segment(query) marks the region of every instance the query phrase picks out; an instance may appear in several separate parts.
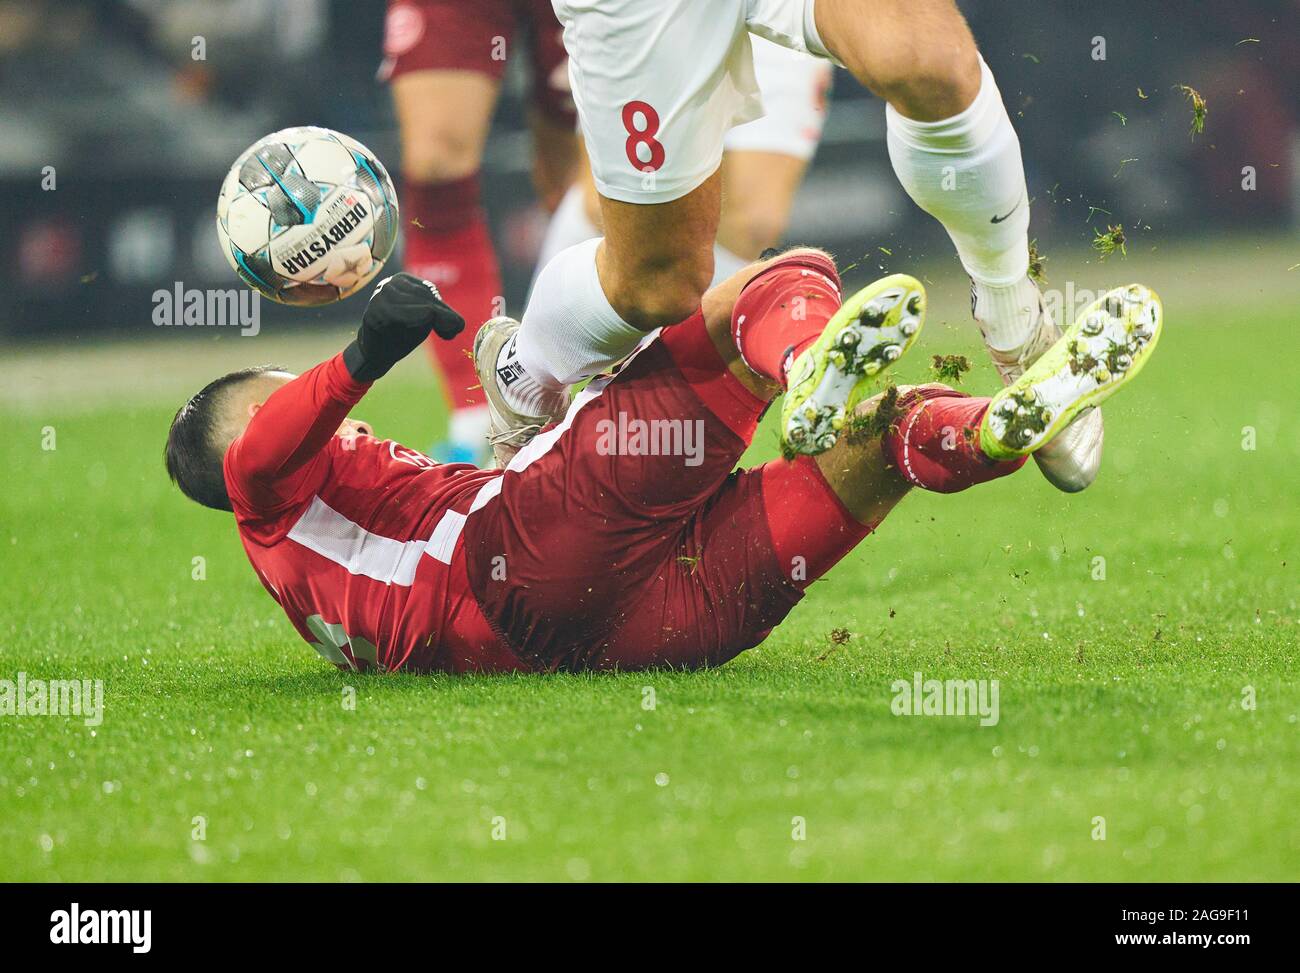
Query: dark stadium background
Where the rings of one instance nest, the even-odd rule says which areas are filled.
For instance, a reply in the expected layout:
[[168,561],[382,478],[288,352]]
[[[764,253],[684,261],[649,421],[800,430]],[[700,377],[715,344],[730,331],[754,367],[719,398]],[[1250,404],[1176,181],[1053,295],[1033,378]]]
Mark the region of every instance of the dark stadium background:
[[[397,141],[386,89],[376,81],[384,4],[379,0],[0,0],[0,337],[20,339],[146,335],[153,330],[150,296],[157,288],[237,286],[216,247],[212,209],[229,161],[258,137],[282,126],[314,123],[348,132],[372,147],[396,175]],[[962,3],[1019,129],[1035,204],[1032,233],[1045,248],[1086,245],[1109,220],[1126,225],[1130,247],[1149,249],[1178,236],[1296,226],[1299,210],[1300,2],[1045,3],[989,1]],[[883,107],[838,71],[826,139],[796,206],[791,238],[828,246],[863,272],[949,253],[941,229],[912,206],[893,179],[883,144]],[[506,273],[508,308],[518,313],[544,219],[533,203],[519,71],[512,69],[485,158],[485,195]],[[355,315],[359,300],[312,312],[263,304],[263,327],[302,327]],[[1189,136],[1190,108],[1174,85],[1197,87],[1210,104],[1206,131]],[[1245,193],[1240,185],[1243,165],[1256,166],[1258,189]],[[1105,37],[1106,61],[1092,60],[1093,37]],[[206,41],[206,61],[190,57],[195,35]],[[46,166],[54,166],[56,189],[41,189]]]

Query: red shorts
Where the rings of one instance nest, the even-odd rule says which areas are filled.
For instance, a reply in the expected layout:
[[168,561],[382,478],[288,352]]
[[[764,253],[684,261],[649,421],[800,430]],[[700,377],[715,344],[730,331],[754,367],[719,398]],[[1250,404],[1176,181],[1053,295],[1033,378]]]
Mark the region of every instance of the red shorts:
[[561,124],[576,125],[576,114],[569,83],[567,55],[562,42],[562,29],[549,0],[389,0],[385,29],[384,57],[379,76],[384,81],[408,72],[430,70],[464,70],[480,72],[500,81],[504,75],[509,58],[513,56],[516,28],[521,28],[526,36],[532,75],[531,98],[537,108]]
[[596,379],[576,398],[565,419],[524,447],[502,477],[500,494],[468,518],[463,531],[470,584],[487,621],[504,643],[530,666],[544,670],[715,666],[763,640],[803,596],[774,555],[764,504],[764,470],[733,472],[766,406],[729,373],[698,314],[644,344],[613,376]]

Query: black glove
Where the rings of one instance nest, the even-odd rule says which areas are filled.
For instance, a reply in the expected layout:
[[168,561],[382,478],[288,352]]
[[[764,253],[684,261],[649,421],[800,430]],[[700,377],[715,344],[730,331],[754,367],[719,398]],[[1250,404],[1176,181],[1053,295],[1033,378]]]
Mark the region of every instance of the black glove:
[[452,339],[465,328],[465,320],[443,301],[435,285],[412,274],[401,272],[382,280],[371,295],[355,340],[343,352],[345,364],[354,381],[370,383],[383,376],[399,361],[422,344],[432,330],[442,339]]

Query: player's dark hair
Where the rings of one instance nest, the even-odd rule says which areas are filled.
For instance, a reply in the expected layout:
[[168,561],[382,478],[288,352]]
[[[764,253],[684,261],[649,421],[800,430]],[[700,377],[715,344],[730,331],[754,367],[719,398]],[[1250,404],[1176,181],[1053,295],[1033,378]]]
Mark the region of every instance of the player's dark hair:
[[222,376],[207,385],[178,410],[170,426],[165,452],[165,464],[171,479],[187,497],[209,508],[227,511],[233,510],[224,480],[223,463],[226,444],[215,441],[220,411],[231,390],[249,379],[271,372],[284,371],[280,366],[264,365],[241,369]]

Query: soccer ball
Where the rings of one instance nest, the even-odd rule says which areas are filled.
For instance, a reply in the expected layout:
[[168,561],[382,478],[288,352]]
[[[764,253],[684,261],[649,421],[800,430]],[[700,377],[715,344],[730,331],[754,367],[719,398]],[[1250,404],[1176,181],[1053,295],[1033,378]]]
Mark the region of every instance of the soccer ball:
[[272,300],[290,305],[313,306],[336,302],[356,292],[378,273],[394,247],[398,229],[398,204],[393,185],[384,167],[366,147],[346,135],[319,127],[298,127],[278,131],[259,140],[236,160],[222,186],[217,207],[217,229],[221,247],[232,268],[251,287]]

